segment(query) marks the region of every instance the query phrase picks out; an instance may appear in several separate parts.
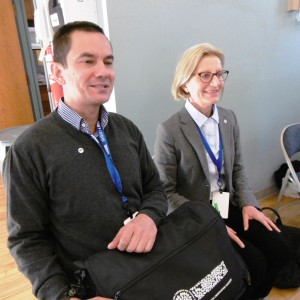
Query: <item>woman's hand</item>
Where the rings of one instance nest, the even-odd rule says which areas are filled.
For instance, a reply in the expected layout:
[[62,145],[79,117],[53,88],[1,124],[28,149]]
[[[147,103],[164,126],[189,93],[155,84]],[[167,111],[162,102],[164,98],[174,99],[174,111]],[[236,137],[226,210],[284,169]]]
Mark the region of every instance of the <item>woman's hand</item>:
[[249,226],[249,220],[256,220],[262,224],[270,231],[271,231],[274,229],[279,232],[280,232],[280,229],[274,224],[272,220],[265,215],[255,207],[253,206],[245,206],[242,208],[243,220],[244,226],[244,230],[248,230]]
[[242,248],[246,247],[245,246],[244,244],[237,235],[237,233],[231,228],[227,226],[226,225],[227,232],[230,238]]

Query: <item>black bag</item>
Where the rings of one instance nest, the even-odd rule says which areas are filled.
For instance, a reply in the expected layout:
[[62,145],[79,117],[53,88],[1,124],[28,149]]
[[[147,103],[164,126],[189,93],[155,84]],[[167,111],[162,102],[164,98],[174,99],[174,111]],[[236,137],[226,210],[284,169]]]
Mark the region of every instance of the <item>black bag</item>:
[[274,283],[274,286],[280,289],[296,288],[300,287],[300,228],[289,226],[284,225],[278,212],[270,207],[265,207],[261,210],[269,210],[273,212],[277,217],[275,222],[276,226],[280,229],[286,240],[291,252],[291,258],[287,265],[279,272]]
[[162,300],[215,299],[230,300],[239,299],[249,281],[249,274],[244,263],[233,247],[222,219],[210,204],[200,201],[198,202],[187,202],[165,218],[159,227],[156,242],[151,252],[142,254],[122,252],[115,250],[105,250],[91,256],[83,261],[76,262],[76,266],[86,270],[92,279],[97,289],[97,295],[122,300]]

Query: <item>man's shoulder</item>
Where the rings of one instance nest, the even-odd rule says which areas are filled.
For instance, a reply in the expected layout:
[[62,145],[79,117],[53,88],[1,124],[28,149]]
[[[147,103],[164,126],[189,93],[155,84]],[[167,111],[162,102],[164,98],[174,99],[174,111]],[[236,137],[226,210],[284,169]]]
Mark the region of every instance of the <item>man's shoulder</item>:
[[55,117],[56,118],[55,113],[47,116],[39,120],[32,124],[16,139],[15,144],[20,144],[33,143],[37,140],[42,136],[48,136],[52,134],[53,134],[53,130],[51,129],[57,126],[55,121]]
[[124,115],[114,112],[109,112],[109,121],[121,121],[131,123],[133,123],[129,118],[124,116]]
[[109,115],[109,120],[108,124],[114,127],[116,127],[120,129],[121,130],[130,128],[133,129],[138,130],[138,128],[136,124],[131,120],[123,115],[122,115],[118,113],[110,112]]

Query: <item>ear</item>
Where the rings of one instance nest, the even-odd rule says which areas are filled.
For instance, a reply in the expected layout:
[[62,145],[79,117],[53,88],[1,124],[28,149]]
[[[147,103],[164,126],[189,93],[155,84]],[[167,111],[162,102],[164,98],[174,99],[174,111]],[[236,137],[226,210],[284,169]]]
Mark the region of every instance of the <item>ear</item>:
[[187,87],[186,84],[182,85],[181,87],[184,91],[184,92],[188,94],[189,92]]
[[63,67],[60,63],[54,62],[51,65],[51,72],[50,77],[52,77],[51,79],[55,80],[55,81],[61,85],[64,85],[65,83],[65,81],[63,75]]

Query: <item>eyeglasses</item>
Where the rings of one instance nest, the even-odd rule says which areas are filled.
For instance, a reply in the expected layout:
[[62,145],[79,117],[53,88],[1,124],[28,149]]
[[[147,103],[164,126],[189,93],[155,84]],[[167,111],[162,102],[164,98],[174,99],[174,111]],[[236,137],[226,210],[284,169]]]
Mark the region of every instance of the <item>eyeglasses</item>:
[[215,73],[207,72],[203,72],[195,74],[194,75],[199,77],[202,82],[206,83],[210,82],[213,78],[213,76],[217,76],[218,80],[220,81],[224,81],[226,80],[229,73],[229,71],[225,70]]

